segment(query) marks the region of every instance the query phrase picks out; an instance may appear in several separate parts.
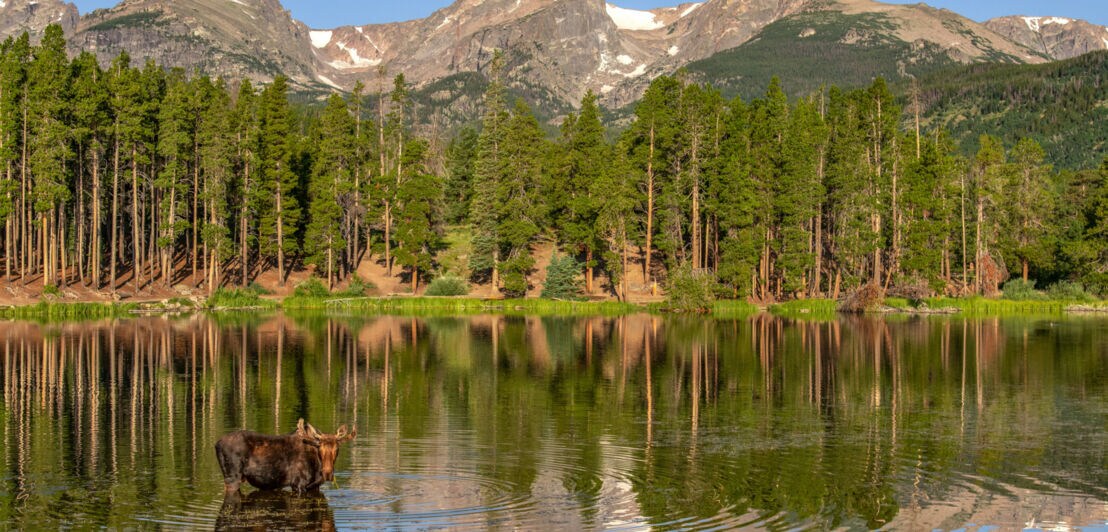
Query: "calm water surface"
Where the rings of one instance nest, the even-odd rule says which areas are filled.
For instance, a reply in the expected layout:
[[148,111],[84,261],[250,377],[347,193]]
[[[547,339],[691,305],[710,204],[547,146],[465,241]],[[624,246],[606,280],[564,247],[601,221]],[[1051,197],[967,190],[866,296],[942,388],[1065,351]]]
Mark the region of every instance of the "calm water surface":
[[[921,319],[846,318],[828,322],[800,322],[764,316],[735,320],[696,320],[641,316],[617,318],[553,318],[490,316],[449,318],[276,316],[241,318],[141,319],[80,324],[0,323],[3,399],[0,408],[0,528],[210,528],[214,526],[288,528],[710,529],[714,528],[821,529],[1108,526],[1108,319]],[[317,498],[247,491],[239,504],[225,506],[213,444],[223,433],[243,427],[271,433],[290,431],[300,416],[329,432],[342,423],[357,425],[358,437],[340,452],[334,482]]]

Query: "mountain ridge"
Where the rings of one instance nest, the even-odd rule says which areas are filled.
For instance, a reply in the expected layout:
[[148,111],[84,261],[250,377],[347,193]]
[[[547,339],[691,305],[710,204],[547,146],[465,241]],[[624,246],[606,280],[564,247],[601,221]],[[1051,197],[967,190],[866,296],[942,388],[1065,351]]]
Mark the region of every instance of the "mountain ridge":
[[[79,16],[74,6],[59,0],[0,0],[0,37],[26,30],[36,35],[49,23],[61,23],[69,38],[70,52],[93,51],[105,65],[124,50],[137,62],[151,61],[214,75],[265,82],[282,73],[300,90],[312,91],[350,90],[358,81],[373,88],[387,86],[386,74],[403,73],[414,87],[425,87],[467,72],[484,73],[495,49],[505,50],[507,83],[522,91],[538,93],[572,108],[589,89],[599,95],[606,106],[616,108],[638,100],[650,79],[713,58],[729,78],[748,76],[745,63],[718,59],[721,55],[756,45],[770,26],[822,17],[846,20],[863,15],[870,24],[863,28],[836,27],[831,45],[849,50],[896,50],[878,70],[902,77],[911,74],[916,64],[994,62],[1035,63],[1067,58],[1096,48],[1098,26],[1076,19],[1045,17],[1039,21],[1068,20],[1066,24],[1040,23],[1036,32],[1027,17],[1013,16],[978,23],[952,11],[921,4],[886,4],[870,0],[707,0],[648,10],[627,9],[601,0],[458,0],[424,18],[394,23],[311,28],[294,18],[278,0],[129,0]],[[803,46],[823,25],[800,26],[796,36],[775,35],[781,51]],[[790,69],[787,60],[776,68]],[[1108,49],[1107,29],[1102,44]]]

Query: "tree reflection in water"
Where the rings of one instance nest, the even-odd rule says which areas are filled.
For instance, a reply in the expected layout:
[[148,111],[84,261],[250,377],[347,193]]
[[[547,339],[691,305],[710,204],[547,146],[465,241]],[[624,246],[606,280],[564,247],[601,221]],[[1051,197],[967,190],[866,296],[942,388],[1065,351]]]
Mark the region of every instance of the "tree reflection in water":
[[[221,434],[240,428],[283,433],[301,416],[323,427],[353,422],[363,431],[339,459],[339,490],[325,485],[334,526],[445,527],[671,528],[752,527],[955,528],[970,523],[1022,527],[1029,523],[1097,524],[1108,520],[1108,475],[1103,452],[1108,446],[1108,322],[1103,319],[1002,319],[845,317],[827,321],[795,321],[764,315],[732,320],[650,316],[575,318],[513,316],[344,318],[278,315],[179,319],[148,318],[76,324],[0,323],[3,401],[0,405],[0,527],[140,528],[144,523],[205,527],[224,522],[221,479],[211,446]],[[308,502],[255,494],[257,507],[316,516]]]

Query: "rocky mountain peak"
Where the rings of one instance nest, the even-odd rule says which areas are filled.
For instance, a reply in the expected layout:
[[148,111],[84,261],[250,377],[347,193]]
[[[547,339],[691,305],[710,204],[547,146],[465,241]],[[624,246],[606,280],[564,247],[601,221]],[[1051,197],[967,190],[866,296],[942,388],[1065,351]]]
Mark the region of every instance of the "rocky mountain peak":
[[1075,57],[1092,51],[1108,49],[1108,27],[1097,25],[1084,20],[1052,16],[1020,16],[998,17],[986,22],[985,26],[1011,40],[1028,47],[1048,58],[1057,60]]
[[78,11],[75,5],[59,0],[0,0],[0,36],[14,35],[27,31],[36,39],[40,37],[45,27],[51,24],[60,24],[67,34],[75,28],[79,19]]

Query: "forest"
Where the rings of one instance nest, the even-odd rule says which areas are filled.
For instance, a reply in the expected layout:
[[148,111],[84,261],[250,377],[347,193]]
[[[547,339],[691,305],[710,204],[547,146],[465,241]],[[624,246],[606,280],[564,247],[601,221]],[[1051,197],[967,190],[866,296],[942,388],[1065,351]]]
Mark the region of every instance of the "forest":
[[[973,153],[963,153],[942,129],[921,126],[918,97],[902,107],[882,78],[859,90],[825,89],[791,101],[775,78],[760,98],[727,100],[711,86],[689,82],[684,73],[656,78],[636,107],[631,124],[617,131],[604,125],[596,94],[588,93],[550,136],[523,101],[510,102],[495,58],[480,122],[446,139],[413,127],[410,87],[399,74],[389,90],[332,95],[322,104],[291,104],[288,80],[280,77],[264,87],[132,63],[125,53],[104,69],[90,52],[68,58],[61,29],[52,25],[36,46],[25,35],[0,45],[0,215],[4,282],[38,283],[48,291],[78,284],[114,294],[189,281],[211,293],[221,287],[248,286],[265,270],[285,283],[290,270],[309,268],[330,287],[350,281],[362,261],[375,261],[403,276],[416,294],[433,278],[448,275],[491,286],[505,297],[521,297],[531,288],[535,245],[551,242],[580,273],[586,296],[628,299],[632,293],[679,278],[693,278],[723,297],[763,302],[839,297],[865,287],[907,297],[995,295],[1008,279],[1073,287],[1108,296],[1108,158],[1097,168],[1055,171],[1038,142],[1026,139],[1007,145],[982,130]],[[470,250],[463,261],[442,262],[452,234],[465,234]],[[627,278],[635,268],[646,282],[633,287]]]

